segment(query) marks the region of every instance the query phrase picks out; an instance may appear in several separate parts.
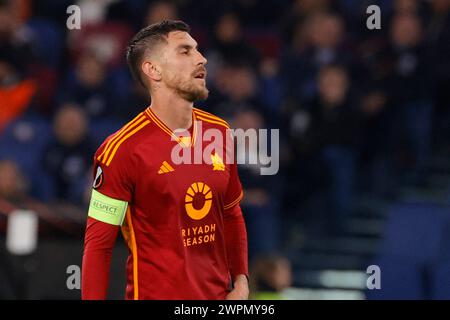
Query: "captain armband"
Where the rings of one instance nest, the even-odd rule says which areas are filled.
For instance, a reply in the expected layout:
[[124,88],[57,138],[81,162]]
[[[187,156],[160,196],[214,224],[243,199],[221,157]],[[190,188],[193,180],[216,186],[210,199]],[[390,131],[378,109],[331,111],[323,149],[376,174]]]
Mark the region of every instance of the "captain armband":
[[89,207],[88,216],[100,221],[110,224],[119,226],[122,225],[127,209],[128,203],[125,201],[114,199],[102,194],[94,189],[93,189],[90,203]]

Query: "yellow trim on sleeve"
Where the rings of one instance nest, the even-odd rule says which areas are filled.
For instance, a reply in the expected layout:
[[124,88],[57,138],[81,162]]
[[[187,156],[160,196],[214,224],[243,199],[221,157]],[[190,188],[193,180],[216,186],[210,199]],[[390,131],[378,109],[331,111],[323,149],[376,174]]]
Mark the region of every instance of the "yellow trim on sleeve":
[[227,210],[231,208],[241,201],[243,197],[243,191],[241,191],[241,192],[237,199],[234,200],[234,201],[229,204],[224,206],[224,210]]
[[151,122],[148,120],[146,120],[139,126],[130,132],[119,141],[118,141],[113,150],[111,154],[106,162],[106,166],[109,166],[115,155],[118,149],[123,142],[140,130],[149,124]]
[[127,124],[114,135],[107,143],[103,151],[97,158],[97,160],[102,161],[101,158],[107,158],[108,155],[110,151],[110,147],[112,147],[115,142],[123,136],[130,128],[134,127],[137,123],[142,122],[142,120],[146,117],[141,113],[137,116]]

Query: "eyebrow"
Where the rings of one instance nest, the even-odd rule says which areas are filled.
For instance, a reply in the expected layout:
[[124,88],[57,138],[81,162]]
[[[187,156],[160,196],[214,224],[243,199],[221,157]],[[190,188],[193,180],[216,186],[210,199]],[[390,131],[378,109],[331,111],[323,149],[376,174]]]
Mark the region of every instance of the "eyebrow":
[[197,44],[194,46],[187,44],[181,44],[177,46],[176,49],[176,50],[183,49],[191,50],[192,49],[198,49],[198,44]]

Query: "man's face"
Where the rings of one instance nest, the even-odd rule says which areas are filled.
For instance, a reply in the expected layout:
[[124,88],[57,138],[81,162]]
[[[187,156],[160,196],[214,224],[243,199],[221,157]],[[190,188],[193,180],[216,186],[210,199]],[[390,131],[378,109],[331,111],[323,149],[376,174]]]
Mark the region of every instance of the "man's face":
[[192,102],[199,99],[207,99],[209,91],[206,86],[206,70],[205,66],[207,61],[197,49],[197,43],[187,32],[179,31],[169,32],[167,39],[168,43],[162,47],[161,62],[161,70],[162,82],[169,88],[174,90],[182,97],[187,100]]
[[[76,106],[72,106],[69,104],[62,108],[55,118],[54,126],[55,134],[59,141],[68,146],[71,146],[81,142],[86,135],[87,125],[87,121],[84,115],[80,109]],[[71,130],[67,130],[68,127]]]
[[318,86],[319,93],[324,101],[332,105],[335,105],[340,103],[344,100],[347,93],[349,84],[347,74],[342,70],[338,68],[328,68],[330,69],[325,69],[320,72],[318,82],[319,88]]

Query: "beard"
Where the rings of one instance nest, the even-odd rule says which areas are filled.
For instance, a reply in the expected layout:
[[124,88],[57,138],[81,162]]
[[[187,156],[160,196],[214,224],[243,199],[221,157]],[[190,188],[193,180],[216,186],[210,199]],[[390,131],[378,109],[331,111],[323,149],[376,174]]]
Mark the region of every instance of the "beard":
[[205,87],[207,86],[199,86],[191,83],[191,85],[181,86],[177,88],[176,89],[177,93],[184,99],[190,102],[193,102],[199,100],[206,100],[209,94],[209,90]]
[[167,86],[175,90],[179,96],[188,101],[193,102],[199,100],[206,100],[209,94],[209,91],[206,86],[202,85],[196,83],[196,79],[192,78],[187,80],[184,80],[176,76],[170,80],[172,81],[167,82]]

